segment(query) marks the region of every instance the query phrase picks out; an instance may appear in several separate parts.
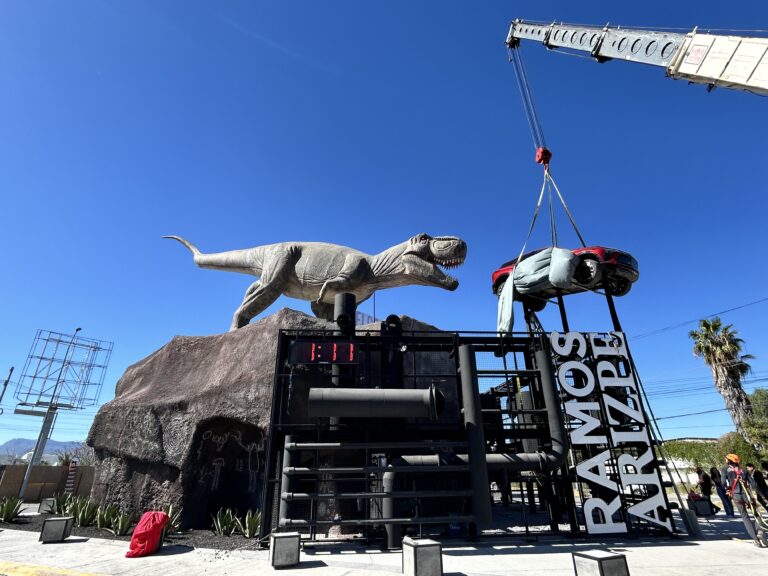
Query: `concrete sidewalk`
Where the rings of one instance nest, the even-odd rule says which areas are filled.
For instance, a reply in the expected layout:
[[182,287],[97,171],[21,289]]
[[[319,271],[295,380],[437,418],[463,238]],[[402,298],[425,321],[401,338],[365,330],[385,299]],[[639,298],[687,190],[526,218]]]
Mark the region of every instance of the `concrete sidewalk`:
[[[727,573],[758,574],[768,573],[768,549],[757,549],[740,532],[741,521],[723,518],[702,523],[705,539],[694,541],[683,538],[662,538],[630,540],[575,540],[564,538],[544,537],[535,542],[507,538],[477,543],[446,541],[443,550],[444,574],[454,576],[510,576],[538,574],[550,576],[573,575],[571,552],[595,549],[606,549],[626,554],[631,575],[675,576],[679,575],[720,576]],[[170,545],[164,547],[160,553],[148,557],[133,559],[124,558],[128,543],[120,541],[72,537],[63,543],[40,545],[37,533],[4,528],[0,533],[0,575],[49,576],[95,574],[124,575],[250,575],[274,572],[269,564],[267,551],[221,551]],[[302,552],[300,565],[296,568],[280,570],[280,574],[287,576],[367,576],[397,574],[401,572],[401,553],[384,552],[374,547],[335,545],[307,545]]]

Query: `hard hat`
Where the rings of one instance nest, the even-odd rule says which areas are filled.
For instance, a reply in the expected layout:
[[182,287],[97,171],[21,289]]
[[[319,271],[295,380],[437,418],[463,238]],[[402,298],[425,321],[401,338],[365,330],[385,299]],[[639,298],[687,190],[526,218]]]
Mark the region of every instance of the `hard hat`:
[[726,459],[738,464],[740,463],[740,459],[738,455],[734,454],[726,454]]

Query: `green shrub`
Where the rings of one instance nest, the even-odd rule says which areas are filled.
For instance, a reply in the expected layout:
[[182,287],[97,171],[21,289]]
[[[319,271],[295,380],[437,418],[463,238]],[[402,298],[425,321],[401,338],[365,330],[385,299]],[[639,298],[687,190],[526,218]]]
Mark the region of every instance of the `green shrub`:
[[4,522],[8,523],[13,522],[18,518],[22,503],[22,499],[15,497],[9,497],[0,499],[0,522]]
[[65,494],[58,494],[54,495],[54,502],[53,513],[57,515],[64,515],[68,513],[68,511],[72,497],[70,494],[63,493]]
[[83,507],[88,503],[88,499],[82,496],[71,496],[67,505],[66,505],[64,513],[74,517],[76,522],[81,509]]
[[247,514],[243,520],[239,518],[235,519],[238,529],[244,537],[249,539],[257,537],[261,521],[261,512],[257,510],[257,511],[248,510]]
[[178,507],[171,504],[161,508],[168,515],[169,519],[165,529],[167,535],[173,534],[179,531],[181,526],[181,516],[183,508],[180,506]]
[[127,513],[122,512],[118,512],[113,519],[111,529],[107,529],[115,535],[120,536],[126,535],[129,531],[132,524],[131,515]]
[[113,505],[106,505],[108,506],[98,508],[96,519],[96,527],[100,530],[109,530],[112,526],[114,518],[119,514],[119,509]]
[[213,518],[214,526],[214,532],[219,535],[230,536],[233,534],[237,526],[235,514],[231,508],[221,508]]
[[79,527],[88,527],[94,525],[96,520],[99,508],[96,504],[86,499],[80,506],[74,520],[75,525]]

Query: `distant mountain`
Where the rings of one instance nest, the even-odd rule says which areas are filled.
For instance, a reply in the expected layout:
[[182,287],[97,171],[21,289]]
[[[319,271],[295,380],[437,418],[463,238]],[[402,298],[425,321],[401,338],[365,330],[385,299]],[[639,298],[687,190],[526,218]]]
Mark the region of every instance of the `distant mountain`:
[[[35,446],[36,440],[32,439],[16,438],[7,441],[0,445],[0,455],[13,455],[20,456],[33,450]],[[80,441],[57,441],[49,439],[46,444],[44,452],[47,454],[52,454],[61,451],[70,451],[84,442]]]

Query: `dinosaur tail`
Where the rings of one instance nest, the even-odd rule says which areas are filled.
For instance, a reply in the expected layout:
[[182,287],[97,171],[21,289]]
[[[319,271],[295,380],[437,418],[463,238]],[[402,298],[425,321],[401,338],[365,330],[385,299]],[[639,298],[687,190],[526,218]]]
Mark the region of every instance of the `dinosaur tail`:
[[201,252],[195,245],[181,237],[170,235],[162,237],[173,239],[179,242],[192,252],[195,264],[199,267],[203,268],[223,270],[253,275],[259,275],[261,272],[260,262],[258,262],[252,249],[240,250],[206,254]]
[[195,245],[181,237],[173,235],[162,236],[164,238],[173,239],[179,242],[192,252],[195,257],[196,257],[202,254],[198,248]]

